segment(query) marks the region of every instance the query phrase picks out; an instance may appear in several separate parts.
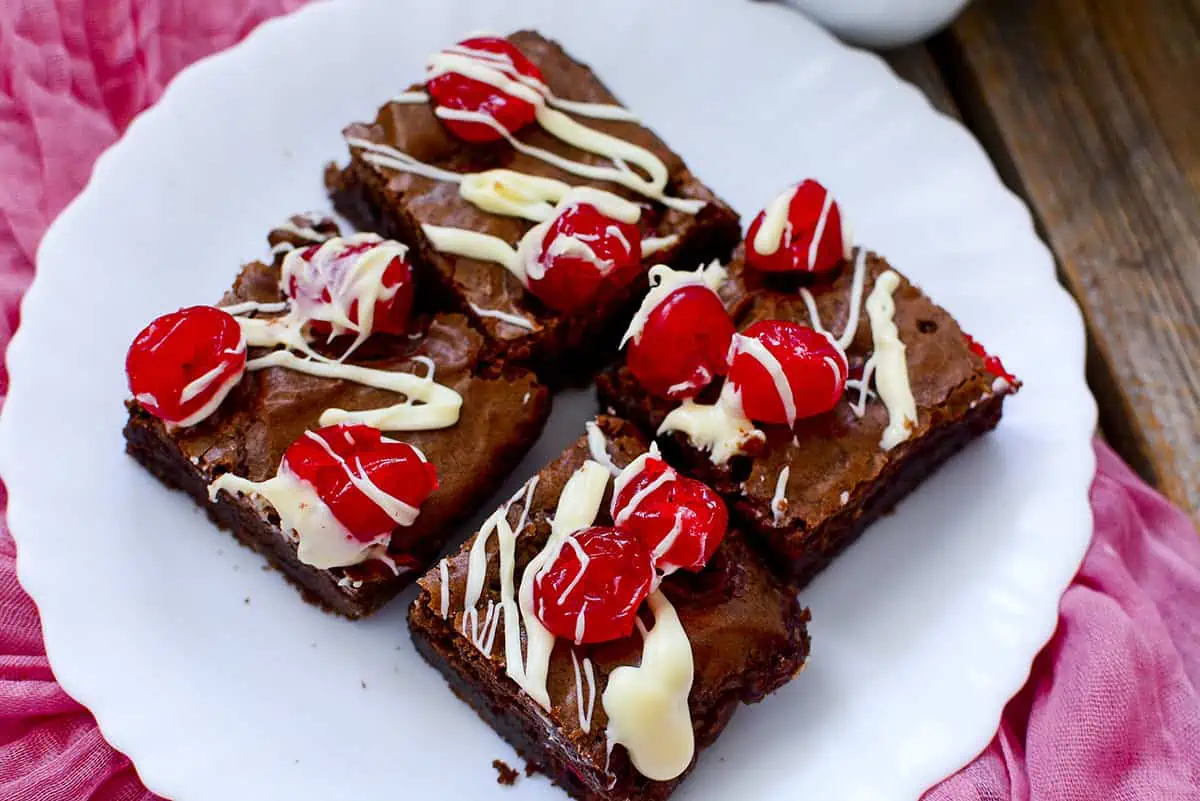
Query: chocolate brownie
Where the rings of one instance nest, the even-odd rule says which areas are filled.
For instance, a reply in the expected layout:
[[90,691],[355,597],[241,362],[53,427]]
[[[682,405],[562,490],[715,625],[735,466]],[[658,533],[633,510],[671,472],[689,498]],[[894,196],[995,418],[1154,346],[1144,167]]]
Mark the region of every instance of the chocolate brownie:
[[[260,483],[274,476],[289,445],[314,428],[326,409],[363,410],[387,407],[401,400],[395,393],[346,380],[306,374],[280,365],[246,372],[211,416],[187,428],[168,426],[136,399],[128,400],[127,451],[162,481],[191,495],[219,525],[230,530],[242,543],[259,551],[312,601],[352,619],[370,614],[416,578],[440,551],[457,521],[470,514],[511,470],[539,434],[549,410],[549,391],[526,369],[492,366],[481,360],[484,338],[459,314],[416,315],[408,335],[373,334],[346,362],[379,370],[417,373],[457,392],[463,399],[458,421],[446,428],[396,432],[395,437],[417,447],[436,469],[438,484],[411,525],[397,526],[385,551],[394,568],[375,558],[349,567],[317,568],[300,560],[296,542],[280,528],[280,514],[260,497],[223,492],[210,501],[209,484],[226,472]],[[221,305],[230,306],[249,301],[268,304],[280,301],[280,255],[273,263],[255,262],[245,266]],[[305,244],[337,232],[327,221],[293,218],[290,224],[271,233],[270,241],[279,255],[289,249],[279,243]],[[266,350],[250,347],[251,358]]]
[[[697,202],[699,211],[684,211],[606,180],[581,177],[501,141],[474,144],[458,137],[436,116],[432,102],[411,102],[425,95],[425,84],[416,84],[399,99],[382,105],[373,123],[354,123],[344,130],[352,152],[348,167],[327,169],[326,181],[337,210],[362,229],[379,232],[411,245],[422,275],[443,289],[445,298],[486,333],[493,347],[511,360],[532,363],[540,370],[575,365],[583,353],[604,354],[637,299],[646,289],[645,271],[619,291],[573,313],[558,312],[543,303],[511,273],[496,263],[438,251],[422,226],[446,226],[494,236],[515,247],[534,224],[530,219],[493,213],[464,198],[454,182],[432,176],[428,170],[398,169],[397,158],[413,159],[434,169],[460,175],[497,169],[603,189],[641,204],[642,212],[638,225],[644,237],[670,244],[644,258],[645,266],[662,263],[691,267],[714,258],[726,258],[740,237],[738,216],[695,177],[682,160],[651,131],[635,121],[596,118],[568,112],[587,127],[648,150],[666,167],[666,195]],[[507,37],[539,70],[553,97],[594,104],[617,104],[616,98],[587,66],[571,58],[558,44],[528,30]],[[612,168],[611,159],[570,145],[533,122],[514,133],[519,142],[594,167]]]
[[[679,431],[657,434],[667,460],[717,487],[756,541],[764,543],[776,566],[800,587],[807,583],[876,518],[887,511],[965,444],[998,425],[1004,399],[1020,385],[966,336],[952,316],[901,275],[894,291],[894,321],[905,350],[909,380],[918,415],[907,439],[890,450],[880,447],[890,412],[872,392],[860,416],[853,408],[860,397],[850,388],[830,412],[798,420],[793,432],[785,425],[759,425],[766,440],[756,452],[717,464]],[[850,319],[855,261],[845,261],[831,280],[763,274],[745,265],[743,246],[738,248],[719,293],[741,331],[760,320],[781,320],[811,325],[801,287],[812,293],[821,323],[837,337]],[[637,423],[644,431],[657,433],[667,415],[679,404],[648,395],[626,365],[617,365],[598,377],[601,406]],[[870,319],[865,312],[858,315],[856,333],[845,350],[852,376],[859,376],[874,349]],[[861,253],[864,270],[863,298],[869,297],[881,275],[892,269],[882,257]],[[704,398],[715,399],[720,383],[706,389]]]
[[[517,613],[514,597],[530,564],[552,538],[552,520],[567,514],[564,489],[586,470],[604,472],[597,462],[619,471],[646,451],[647,442],[630,423],[611,417],[600,417],[588,433],[540,472],[486,523],[482,531],[419,580],[421,593],[410,609],[409,623],[418,651],[445,675],[451,687],[532,764],[575,797],[584,800],[664,799],[696,762],[690,750],[656,781],[643,773],[659,770],[652,755],[640,759],[626,745],[630,732],[623,731],[617,684],[629,679],[632,665],[652,672],[664,652],[657,628],[671,629],[654,600],[657,595],[676,616],[690,648],[692,677],[685,695],[688,716],[680,724],[696,751],[714,742],[740,703],[757,702],[800,672],[808,655],[807,614],[793,595],[751,552],[738,530],[730,528],[701,572],[671,572],[638,612],[640,632],[604,642],[577,644],[560,637],[550,645],[544,705],[531,695],[529,677],[534,674],[529,619]],[[661,744],[680,734],[663,715],[649,714],[636,742]],[[614,484],[603,477],[604,494],[594,526],[614,525],[609,506]],[[513,532],[511,556],[501,544],[507,531]],[[516,670],[508,664],[509,653],[527,661]],[[519,640],[512,651],[506,635],[512,625]],[[478,600],[466,611],[467,594],[474,591]],[[640,695],[639,710],[656,702]]]

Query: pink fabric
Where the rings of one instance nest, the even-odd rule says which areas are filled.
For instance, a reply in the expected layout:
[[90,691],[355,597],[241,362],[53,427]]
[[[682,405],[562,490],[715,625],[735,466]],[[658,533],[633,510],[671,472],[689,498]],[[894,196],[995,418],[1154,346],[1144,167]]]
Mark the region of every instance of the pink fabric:
[[[1006,709],[995,740],[974,762],[926,794],[926,801],[1060,799],[1142,801],[1200,799],[1200,540],[1188,519],[1140,481],[1105,445],[1097,442],[1098,472],[1092,491],[1097,530],[1082,569],[1062,600],[1058,633],[1036,661],[1028,684]],[[4,347],[17,323],[17,302],[33,273],[33,253],[48,223],[83,186],[96,155],[112,143],[137,112],[154,102],[171,76],[193,60],[237,41],[262,19],[300,4],[301,0],[24,0],[0,8],[0,343]],[[56,685],[43,651],[36,608],[16,583],[12,539],[0,528],[0,798],[16,801],[142,801],[156,798],[141,786],[128,760],[104,743],[90,715]],[[6,377],[0,372],[0,394],[7,389]]]

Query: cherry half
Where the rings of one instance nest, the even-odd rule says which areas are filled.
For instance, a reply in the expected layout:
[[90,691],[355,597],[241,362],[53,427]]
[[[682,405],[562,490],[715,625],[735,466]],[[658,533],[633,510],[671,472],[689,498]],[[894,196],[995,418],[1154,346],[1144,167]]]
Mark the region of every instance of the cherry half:
[[746,239],[746,262],[757,270],[769,272],[801,272],[822,273],[834,269],[846,256],[847,246],[840,207],[824,186],[809,178],[793,189],[778,247],[772,252],[760,252],[755,242],[769,210],[762,210],[751,223]]
[[649,594],[656,578],[649,550],[633,532],[616,527],[589,527],[571,534],[548,565],[535,575],[533,587],[534,612],[540,621],[553,635],[581,643],[596,643],[627,637],[633,632],[639,606]]
[[641,330],[629,341],[626,363],[638,382],[653,396],[670,399],[681,399],[695,396],[717,376],[727,372],[729,346],[735,330],[732,320],[716,293],[703,284],[688,284],[673,290],[649,312]]
[[527,284],[531,292],[549,307],[562,312],[576,311],[621,288],[637,277],[641,269],[641,234],[636,224],[621,221],[607,216],[591,203],[581,202],[568,205],[552,220],[546,230],[539,248],[526,268]]
[[727,508],[718,494],[700,481],[679,476],[660,458],[649,456],[643,462],[637,473],[631,477],[618,479],[621,484],[613,496],[612,515],[618,525],[636,535],[649,550],[656,569],[665,574],[681,569],[697,572],[703,569],[724,537],[728,526]]
[[983,359],[987,370],[994,375],[1003,379],[1013,386],[1019,383],[1017,378],[1005,368],[999,357],[991,355],[984,347],[971,336],[964,332],[963,336],[971,352]]
[[[361,326],[358,295],[362,290],[356,270],[369,253],[381,247],[395,247],[394,243],[374,239],[370,241],[346,242],[339,248],[329,242],[289,253],[284,262],[282,289],[300,315],[309,321],[309,328],[315,336],[328,336],[335,329],[326,318],[338,319],[343,316],[356,326]],[[392,258],[382,273],[378,287],[367,287],[366,295],[376,297],[368,330],[360,332],[364,338],[374,332],[396,335],[407,333],[414,297],[413,270],[407,259],[397,255]]]
[[416,511],[438,485],[435,468],[412,445],[383,438],[379,430],[369,426],[341,424],[307,432],[290,445],[284,455],[280,470],[288,473],[309,485],[330,509],[333,515],[356,540],[370,542],[390,533],[401,525],[411,525]]
[[245,340],[237,320],[226,312],[211,306],[194,306],[158,317],[137,335],[127,352],[126,369],[130,390],[139,404],[156,417],[176,426],[192,426],[212,414],[243,375],[247,361]]
[[[490,83],[449,70],[427,80],[427,89],[434,103],[438,107],[487,115],[511,134],[534,121],[537,107],[527,100],[509,93]],[[480,67],[492,70],[510,81],[518,81],[517,74],[543,82],[542,72],[510,42],[499,37],[473,37],[457,43],[456,48],[480,52],[469,56]],[[502,134],[487,124],[470,121],[441,118],[441,122],[456,136],[469,142],[483,143],[501,140]]]
[[[735,339],[731,347],[732,359],[727,381],[740,393],[743,410],[747,417],[758,422],[793,424],[795,420],[827,412],[834,407],[844,392],[849,370],[845,355],[826,335],[799,324],[774,320],[765,320],[754,323]],[[784,395],[789,392],[792,409],[790,414]]]

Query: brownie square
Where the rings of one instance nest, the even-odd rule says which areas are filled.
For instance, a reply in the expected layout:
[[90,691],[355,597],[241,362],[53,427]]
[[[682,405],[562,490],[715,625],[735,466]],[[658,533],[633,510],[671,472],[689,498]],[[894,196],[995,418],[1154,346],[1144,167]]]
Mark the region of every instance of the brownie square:
[[[258,482],[274,476],[287,447],[307,430],[316,429],[322,412],[330,408],[362,411],[396,404],[397,394],[340,379],[316,377],[277,366],[247,373],[212,416],[184,430],[167,426],[133,399],[127,402],[129,417],[124,431],[128,452],[167,485],[188,492],[213,520],[243,543],[259,551],[303,592],[306,599],[353,619],[372,613],[420,575],[445,544],[454,524],[474,511],[508,474],[538,436],[549,410],[549,391],[526,369],[491,366],[482,360],[484,339],[460,314],[418,316],[409,336],[372,335],[347,363],[426,375],[432,362],[437,382],[458,392],[465,399],[458,423],[439,430],[397,432],[393,436],[418,447],[437,470],[439,486],[421,507],[413,526],[397,528],[386,551],[396,570],[375,559],[345,568],[319,569],[299,560],[296,543],[280,529],[278,513],[258,496],[222,493],[210,501],[208,485],[226,471]],[[254,262],[245,266],[221,305],[253,301],[269,303],[281,300],[279,255],[274,263]],[[277,254],[337,233],[330,222],[295,218],[268,238]]]
[[[546,709],[506,673],[506,642],[499,540],[494,522],[484,527],[486,566],[471,559],[475,537],[419,580],[421,593],[410,609],[409,623],[418,651],[445,675],[453,690],[514,746],[529,763],[577,798],[586,800],[661,799],[669,795],[695,763],[695,755],[685,772],[667,780],[653,781],[637,771],[624,745],[609,746],[604,695],[614,669],[643,664],[643,633],[604,643],[576,645],[560,638],[553,643],[546,682],[550,705]],[[758,560],[737,530],[730,529],[705,568],[699,573],[674,572],[663,580],[660,590],[673,607],[690,643],[694,673],[687,704],[697,751],[715,741],[739,703],[757,702],[800,672],[808,655],[807,611],[800,607],[793,593]],[[550,538],[551,523],[566,483],[590,459],[622,468],[647,450],[647,442],[633,425],[613,417],[599,417],[593,429],[542,470],[498,512],[514,531],[513,585],[519,587],[526,568]],[[610,480],[595,525],[613,525],[608,509],[613,486]],[[478,603],[470,610],[463,610],[470,580],[483,583]],[[640,616],[646,628],[664,625],[646,612],[644,604]]]
[[[675,244],[647,257],[641,277],[583,313],[563,314],[544,305],[499,264],[437,252],[422,225],[447,226],[492,235],[514,246],[535,223],[525,219],[487,212],[462,197],[456,184],[385,166],[360,146],[352,146],[349,166],[327,169],[326,181],[336,208],[360,228],[377,232],[411,245],[425,278],[442,289],[444,299],[486,332],[493,349],[512,361],[532,363],[540,371],[576,364],[584,353],[602,355],[620,334],[621,323],[646,288],[645,268],[658,262],[690,268],[713,259],[726,259],[740,236],[738,216],[695,177],[682,160],[650,130],[635,122],[578,117],[589,127],[648,149],[661,160],[668,170],[667,195],[704,202],[697,214],[672,209],[613,183],[582,178],[513,148],[505,141],[477,145],[455,137],[436,117],[431,103],[389,102],[380,108],[373,123],[352,123],[344,132],[348,142],[366,141],[440,169],[462,174],[501,168],[539,177],[556,179],[571,185],[599,187],[642,204],[641,228],[645,237],[677,237]],[[507,37],[542,71],[546,84],[557,97],[592,103],[614,104],[618,101],[588,67],[573,59],[556,43],[528,30]],[[515,133],[520,141],[587,164],[612,166],[606,159],[563,142],[533,123]],[[424,91],[424,84],[416,84],[407,94]]]
[[[756,542],[764,544],[775,566],[798,586],[804,586],[875,519],[893,506],[960,448],[998,425],[1004,399],[1020,387],[992,370],[984,357],[975,351],[954,318],[902,275],[894,294],[896,327],[906,350],[909,379],[919,417],[908,439],[889,451],[880,446],[889,418],[883,402],[871,397],[860,417],[851,408],[859,393],[849,389],[832,411],[797,421],[794,432],[785,425],[757,425],[767,438],[760,450],[717,466],[681,432],[662,433],[657,439],[668,461],[718,488]],[[739,247],[719,292],[740,331],[759,320],[784,320],[808,325],[812,323],[800,289],[805,286],[812,293],[821,323],[836,337],[842,333],[850,318],[853,262],[847,260],[831,282],[769,276],[749,268]],[[600,405],[634,422],[653,435],[678,403],[648,396],[627,367],[618,364],[598,377]],[[870,321],[863,311],[847,353],[851,376],[859,376],[873,349]],[[866,253],[863,298],[868,297],[881,273],[892,269],[882,257]],[[704,398],[714,399],[719,386],[705,389]]]

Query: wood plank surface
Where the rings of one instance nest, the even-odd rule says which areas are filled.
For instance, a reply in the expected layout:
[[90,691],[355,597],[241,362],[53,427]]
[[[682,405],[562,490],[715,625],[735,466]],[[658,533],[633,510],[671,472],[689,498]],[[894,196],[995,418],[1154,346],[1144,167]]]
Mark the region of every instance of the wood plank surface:
[[965,121],[981,139],[1008,183],[1029,201],[1043,233],[1058,258],[1062,279],[1083,306],[1089,333],[1088,379],[1101,407],[1101,425],[1110,441],[1138,471],[1200,520],[1200,81],[1200,0],[979,0],[948,30],[929,45]]

